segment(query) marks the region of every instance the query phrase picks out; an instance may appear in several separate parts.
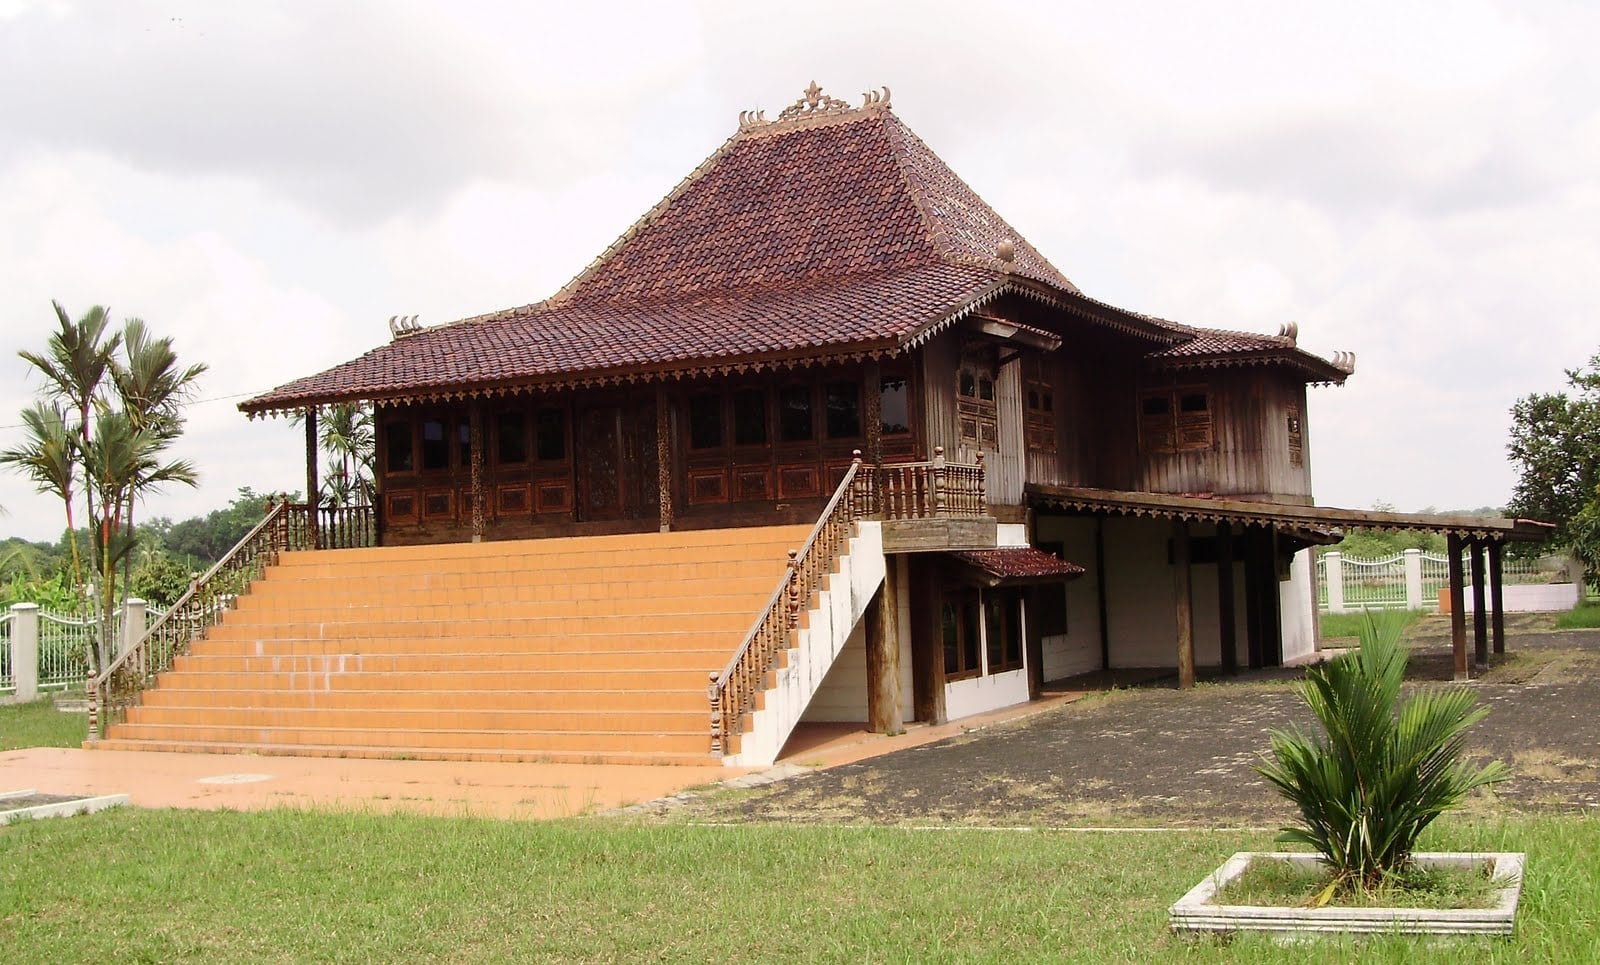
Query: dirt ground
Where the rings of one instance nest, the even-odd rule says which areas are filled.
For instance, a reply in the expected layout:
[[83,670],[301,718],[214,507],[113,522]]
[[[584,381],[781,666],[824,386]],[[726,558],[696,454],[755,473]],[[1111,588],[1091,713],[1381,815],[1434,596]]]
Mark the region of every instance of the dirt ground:
[[[1294,816],[1252,768],[1273,729],[1313,722],[1292,690],[1300,671],[1272,671],[1203,684],[1182,694],[1169,683],[1101,694],[1045,714],[853,764],[812,771],[764,787],[712,791],[655,811],[673,819],[1052,826],[1074,825],[1279,826]],[[1515,776],[1470,802],[1469,809],[1483,811],[1600,811],[1600,631],[1544,631],[1538,618],[1523,618],[1509,626],[1508,654],[1472,685],[1493,711],[1470,735],[1469,755],[1504,760]],[[1452,678],[1447,621],[1431,617],[1415,627],[1410,677],[1418,688]]]

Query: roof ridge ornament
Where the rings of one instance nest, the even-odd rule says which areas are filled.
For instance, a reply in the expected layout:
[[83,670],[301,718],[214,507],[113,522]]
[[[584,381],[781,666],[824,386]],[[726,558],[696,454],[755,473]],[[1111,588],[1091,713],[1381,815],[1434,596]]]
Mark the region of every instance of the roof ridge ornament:
[[844,100],[827,95],[813,79],[800,98],[782,110],[776,120],[768,120],[764,110],[746,110],[739,113],[739,128],[741,132],[765,128],[785,129],[811,125],[805,122],[814,122],[850,114],[872,113],[891,108],[891,92],[887,86],[864,92],[862,106],[854,109]]
[[388,322],[392,340],[416,334],[422,330],[423,326],[418,323],[418,314],[409,316],[391,316]]

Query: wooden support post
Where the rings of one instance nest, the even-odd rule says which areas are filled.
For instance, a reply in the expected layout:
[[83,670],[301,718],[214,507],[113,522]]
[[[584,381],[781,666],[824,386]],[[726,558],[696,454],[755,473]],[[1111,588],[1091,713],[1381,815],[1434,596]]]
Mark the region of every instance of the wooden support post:
[[1471,679],[1466,647],[1465,602],[1463,587],[1464,578],[1462,561],[1463,541],[1459,535],[1452,533],[1447,536],[1449,594],[1451,617],[1451,633],[1453,653],[1454,679],[1459,680]]
[[930,724],[941,724],[947,722],[945,690],[946,684],[941,620],[942,586],[936,561],[928,559],[936,554],[910,554],[903,557],[910,588],[909,604],[912,644],[913,709],[914,719]]
[[1095,544],[1095,567],[1101,660],[1101,671],[1110,670],[1111,657],[1110,652],[1111,645],[1108,619],[1107,586],[1108,577],[1106,565],[1104,526],[1107,516],[1102,514],[1096,517]]
[[1173,522],[1172,553],[1174,572],[1174,585],[1178,672],[1180,689],[1192,688],[1195,683],[1195,667],[1190,562],[1190,540],[1188,522],[1176,517]]
[[1233,545],[1231,523],[1224,521],[1216,523],[1216,552],[1218,603],[1218,619],[1222,667],[1227,674],[1236,674],[1238,670]]
[[1496,540],[1488,543],[1488,556],[1490,591],[1490,603],[1492,615],[1492,645],[1494,654],[1502,656],[1505,652],[1505,632],[1503,594],[1502,541]]
[[318,548],[317,532],[318,512],[320,502],[318,458],[319,453],[318,410],[316,406],[308,406],[305,411],[306,499],[308,509],[307,520],[309,543],[310,548]]
[[469,434],[472,543],[482,542],[486,527],[486,518],[483,473],[484,455],[482,406],[480,399],[474,398],[469,402]]
[[671,531],[673,521],[672,482],[672,459],[670,403],[665,386],[658,384],[655,395],[656,421],[656,436],[659,504],[659,527],[661,532]]
[[871,603],[866,616],[866,638],[868,718],[869,730],[874,733],[899,734],[905,730],[901,708],[898,591],[899,557],[888,554],[885,558],[886,571],[883,584]]
[[1488,621],[1486,594],[1484,547],[1482,540],[1475,538],[1469,541],[1470,553],[1470,571],[1472,584],[1474,607],[1474,661],[1479,671],[1487,668],[1489,656]]

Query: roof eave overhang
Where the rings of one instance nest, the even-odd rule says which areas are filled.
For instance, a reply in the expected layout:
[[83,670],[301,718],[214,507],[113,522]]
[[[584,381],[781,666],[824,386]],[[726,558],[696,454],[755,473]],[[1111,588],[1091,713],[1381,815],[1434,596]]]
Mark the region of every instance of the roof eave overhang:
[[1348,529],[1427,532],[1504,542],[1537,542],[1550,538],[1554,525],[1534,520],[1440,514],[1400,513],[1330,507],[1307,506],[1210,497],[1031,484],[1026,487],[1026,500],[1035,507],[1063,509],[1090,513],[1278,527],[1331,536],[1333,532]]
[[1174,371],[1276,365],[1294,369],[1302,375],[1309,384],[1326,385],[1342,385],[1351,373],[1313,355],[1293,350],[1273,349],[1269,350],[1172,357],[1147,357],[1146,364],[1150,369],[1161,371]]
[[835,363],[847,363],[891,356],[902,350],[892,338],[811,347],[797,351],[755,354],[721,359],[675,360],[643,365],[617,366],[541,374],[472,383],[447,383],[378,389],[312,393],[279,400],[260,401],[280,390],[239,403],[238,409],[251,418],[296,412],[310,407],[357,402],[397,405],[500,397],[553,388],[586,388],[684,380],[705,376],[720,376],[798,368]]

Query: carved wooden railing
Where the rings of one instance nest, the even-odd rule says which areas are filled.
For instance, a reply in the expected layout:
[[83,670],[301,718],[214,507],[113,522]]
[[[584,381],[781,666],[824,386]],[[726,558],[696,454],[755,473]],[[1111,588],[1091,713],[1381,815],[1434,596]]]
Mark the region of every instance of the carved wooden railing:
[[975,465],[952,464],[946,461],[942,447],[936,447],[934,459],[930,461],[864,467],[868,489],[873,499],[872,514],[886,520],[898,520],[961,517],[980,517],[988,515],[985,487],[985,469],[981,452]]
[[711,748],[714,756],[723,756],[731,735],[739,732],[744,715],[751,712],[779,652],[789,648],[802,611],[810,605],[847,543],[857,520],[871,518],[893,520],[988,515],[982,454],[975,465],[948,464],[939,446],[932,461],[865,466],[859,451],[801,549],[788,551],[788,567],[767,605],[724,670],[710,673],[708,692],[711,715]]
[[286,550],[337,548],[374,545],[372,507],[318,508],[285,502],[269,503],[266,514],[226,555],[195,581],[171,607],[102,672],[85,683],[89,705],[89,739],[99,740],[103,727],[122,719],[157,675],[171,669],[175,658],[188,652],[192,642],[221,620],[237,599]]
[[722,673],[711,672],[708,688],[711,713],[711,748],[714,756],[722,756],[727,745],[727,735],[736,732],[744,715],[753,709],[756,696],[765,689],[765,679],[779,652],[788,649],[802,610],[832,570],[833,563],[851,536],[851,525],[868,505],[867,495],[861,492],[862,463],[859,451],[801,549],[788,551],[788,567],[767,605]]
[[284,525],[288,527],[289,537],[287,545],[297,548],[337,549],[370,547],[376,545],[376,517],[372,505],[311,508],[304,504],[290,505]]

